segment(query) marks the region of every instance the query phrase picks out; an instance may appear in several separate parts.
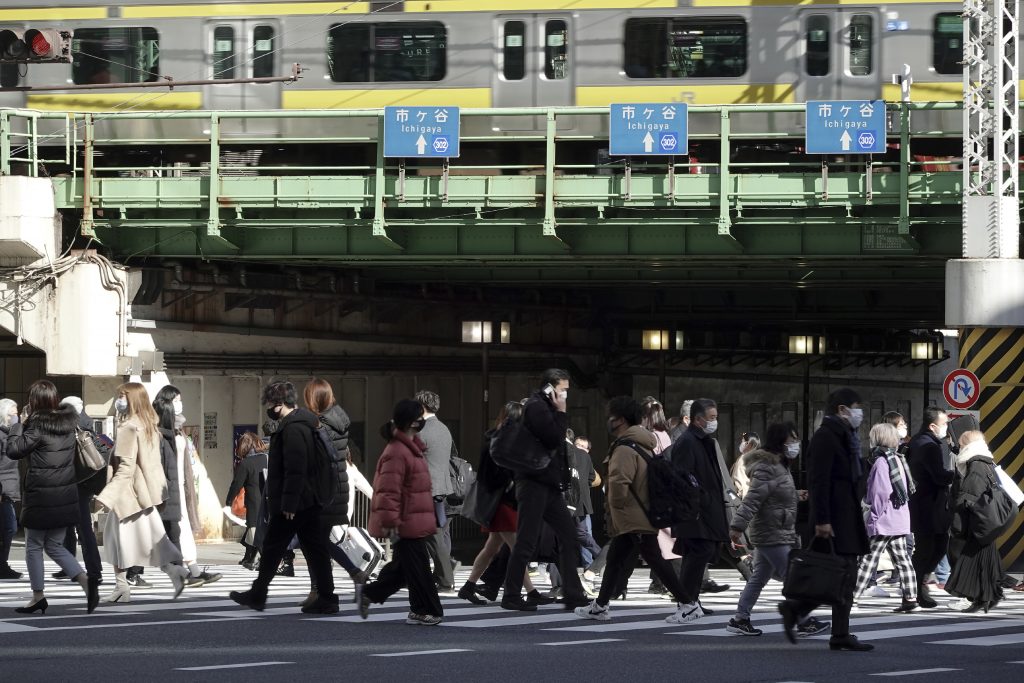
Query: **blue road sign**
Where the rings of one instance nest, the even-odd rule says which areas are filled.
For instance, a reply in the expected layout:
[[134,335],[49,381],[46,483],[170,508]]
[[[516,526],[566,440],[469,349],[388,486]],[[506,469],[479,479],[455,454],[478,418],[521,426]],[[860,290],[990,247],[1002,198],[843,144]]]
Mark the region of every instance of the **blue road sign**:
[[885,102],[880,100],[860,101],[807,101],[806,106],[806,130],[805,144],[807,154],[873,154],[885,152],[886,117]]
[[688,146],[687,133],[687,105],[682,103],[632,103],[630,104],[611,104],[610,109],[610,154],[617,156],[660,155],[686,155]]
[[456,107],[385,106],[384,157],[440,157],[455,158],[459,157],[460,109]]

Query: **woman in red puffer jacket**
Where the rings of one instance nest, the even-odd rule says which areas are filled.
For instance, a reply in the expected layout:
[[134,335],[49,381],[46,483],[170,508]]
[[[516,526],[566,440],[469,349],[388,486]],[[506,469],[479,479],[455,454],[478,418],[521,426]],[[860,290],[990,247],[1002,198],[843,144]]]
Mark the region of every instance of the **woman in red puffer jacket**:
[[430,570],[425,538],[434,534],[438,526],[431,490],[431,481],[427,463],[423,456],[426,447],[417,435],[424,423],[422,404],[404,398],[395,406],[393,419],[382,428],[381,434],[388,442],[377,464],[373,484],[374,491],[369,518],[369,533],[378,538],[391,538],[394,542],[392,561],[383,567],[376,581],[366,584],[359,601],[360,616],[367,619],[370,603],[381,603],[403,587],[408,587],[411,610],[406,620],[407,625],[436,625],[441,622],[443,611]]

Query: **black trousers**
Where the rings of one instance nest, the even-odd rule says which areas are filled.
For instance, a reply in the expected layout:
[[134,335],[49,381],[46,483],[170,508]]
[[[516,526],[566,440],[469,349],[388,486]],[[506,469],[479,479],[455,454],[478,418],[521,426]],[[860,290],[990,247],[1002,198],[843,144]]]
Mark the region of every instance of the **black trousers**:
[[180,535],[180,526],[178,521],[162,520],[164,528],[168,538],[177,549],[181,552]]
[[438,585],[448,588],[454,587],[455,578],[451,558],[451,544],[450,531],[451,517],[448,517],[443,527],[438,527],[434,534],[424,539],[429,556],[433,561],[433,579]]
[[942,558],[947,553],[949,542],[949,534],[944,532],[940,534],[915,534],[915,543],[912,558],[912,563],[920,585],[925,583],[929,574],[933,572]]
[[714,556],[718,550],[718,542],[701,538],[678,538],[674,547],[674,552],[683,556],[679,577],[680,589],[681,593],[677,598],[679,602],[686,604],[697,602],[707,565]]
[[[837,555],[846,562],[845,570],[849,578],[846,584],[847,592],[844,596],[844,600],[841,604],[832,606],[831,634],[833,638],[846,637],[850,632],[850,613],[852,608],[858,565],[858,556],[852,555]],[[798,617],[802,619],[819,606],[819,604],[804,601],[786,600],[795,607]]]
[[597,602],[602,606],[606,605],[613,596],[619,594],[634,568],[638,553],[650,567],[652,574],[658,577],[678,601],[682,602],[682,588],[670,562],[662,557],[656,534],[641,534],[632,533],[616,536],[611,541]]
[[265,600],[271,582],[281,560],[284,556],[293,537],[298,536],[305,556],[311,580],[317,587],[317,592],[321,599],[335,599],[335,589],[330,557],[327,549],[329,530],[320,520],[321,507],[315,506],[296,513],[291,520],[279,512],[271,516],[262,546],[262,557],[258,574],[252,585],[252,593],[257,599]]
[[559,489],[528,479],[523,478],[516,481],[516,491],[518,520],[516,544],[509,561],[505,579],[504,599],[514,599],[521,598],[524,574],[537,549],[543,522],[547,522],[558,540],[559,558],[558,567],[562,577],[565,600],[583,602],[586,598],[579,576],[576,571],[580,556],[576,535],[576,526]]
[[400,539],[394,544],[392,560],[382,568],[376,581],[366,584],[362,594],[374,603],[381,603],[405,586],[409,589],[409,602],[412,613],[425,614],[442,617],[443,610],[430,569],[426,541],[423,537],[416,539]]
[[82,548],[82,554],[86,566],[87,576],[91,578],[100,578],[102,574],[102,564],[96,537],[93,529],[90,506],[93,496],[85,493],[80,488],[79,492],[79,524],[67,528],[64,541],[64,546],[71,555],[75,555],[79,541]]

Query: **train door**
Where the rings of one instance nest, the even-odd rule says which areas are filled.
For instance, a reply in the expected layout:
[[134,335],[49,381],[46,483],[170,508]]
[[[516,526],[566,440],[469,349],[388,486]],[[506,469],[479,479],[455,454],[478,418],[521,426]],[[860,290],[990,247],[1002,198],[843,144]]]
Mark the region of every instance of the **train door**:
[[[570,105],[574,103],[574,77],[572,16],[565,14],[516,14],[498,16],[496,20],[496,53],[492,95],[493,107],[550,106]],[[502,125],[505,129],[518,130],[534,129],[541,124],[537,117],[523,117],[514,121],[505,117]],[[567,118],[559,127],[571,125]]]
[[880,58],[880,16],[875,9],[860,8],[823,11],[819,9],[807,10],[800,13],[802,48],[799,53],[797,97],[799,101],[826,99],[878,99],[881,95]]
[[[271,20],[218,20],[207,23],[205,49],[207,68],[206,78],[213,80],[226,80],[267,77],[283,75],[279,68],[281,61],[276,50],[278,43],[279,23]],[[214,110],[244,110],[279,109],[281,101],[281,83],[252,84],[224,83],[204,87],[204,108]],[[245,132],[264,132],[274,125],[272,121],[255,119],[246,123]]]

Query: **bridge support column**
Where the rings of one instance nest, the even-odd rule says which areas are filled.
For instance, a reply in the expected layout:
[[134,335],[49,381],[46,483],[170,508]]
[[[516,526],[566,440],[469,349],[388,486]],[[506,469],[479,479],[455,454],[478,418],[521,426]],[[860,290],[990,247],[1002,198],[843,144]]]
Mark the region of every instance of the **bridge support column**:
[[[959,328],[959,364],[977,375],[981,384],[980,398],[975,407],[980,411],[981,426],[996,462],[1019,483],[1024,481],[1024,259],[965,259],[948,261],[946,273],[946,323]],[[1005,568],[1016,571],[1024,569],[1024,515],[1018,515],[1014,524],[998,542]]]

